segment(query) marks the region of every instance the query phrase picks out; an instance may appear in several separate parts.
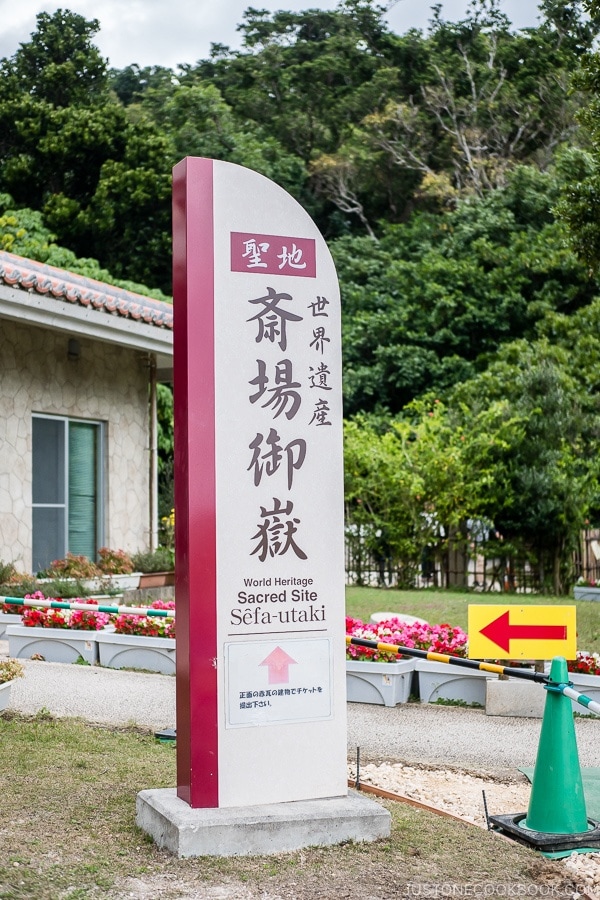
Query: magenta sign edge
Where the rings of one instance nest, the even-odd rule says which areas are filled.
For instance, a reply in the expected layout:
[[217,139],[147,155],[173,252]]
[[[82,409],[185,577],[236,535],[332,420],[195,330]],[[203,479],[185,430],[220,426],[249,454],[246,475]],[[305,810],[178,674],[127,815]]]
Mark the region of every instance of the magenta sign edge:
[[212,159],[186,158],[173,169],[173,272],[174,340],[175,463],[176,590],[177,606],[177,795],[194,808],[216,808],[219,804],[217,668],[216,513],[215,431],[213,169]]

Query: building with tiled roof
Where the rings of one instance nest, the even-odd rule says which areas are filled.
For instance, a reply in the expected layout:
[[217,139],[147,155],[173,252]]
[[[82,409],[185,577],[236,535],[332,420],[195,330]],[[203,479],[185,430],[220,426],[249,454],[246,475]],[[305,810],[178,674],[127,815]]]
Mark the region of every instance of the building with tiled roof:
[[156,384],[172,380],[173,310],[169,304],[24,258],[0,250],[0,560],[13,563],[22,571],[35,572],[71,552],[94,558],[101,545],[133,552],[155,546],[157,523]]

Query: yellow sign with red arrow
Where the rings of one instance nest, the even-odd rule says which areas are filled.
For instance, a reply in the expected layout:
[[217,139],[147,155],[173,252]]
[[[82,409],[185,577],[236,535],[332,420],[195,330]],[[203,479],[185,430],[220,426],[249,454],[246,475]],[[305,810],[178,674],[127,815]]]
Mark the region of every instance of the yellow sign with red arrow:
[[576,606],[551,606],[547,605],[513,606],[493,605],[468,605],[469,659],[549,659],[557,655],[573,660],[576,656]]

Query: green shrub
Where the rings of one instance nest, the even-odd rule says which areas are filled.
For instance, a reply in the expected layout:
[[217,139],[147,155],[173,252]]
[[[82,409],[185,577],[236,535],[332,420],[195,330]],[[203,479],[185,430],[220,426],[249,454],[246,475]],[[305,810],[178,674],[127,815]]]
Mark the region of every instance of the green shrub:
[[0,584],[7,584],[11,582],[17,574],[17,571],[13,563],[6,563],[0,559]]
[[174,551],[169,548],[160,546],[156,550],[152,551],[139,552],[131,556],[135,571],[146,573],[169,571],[174,570]]

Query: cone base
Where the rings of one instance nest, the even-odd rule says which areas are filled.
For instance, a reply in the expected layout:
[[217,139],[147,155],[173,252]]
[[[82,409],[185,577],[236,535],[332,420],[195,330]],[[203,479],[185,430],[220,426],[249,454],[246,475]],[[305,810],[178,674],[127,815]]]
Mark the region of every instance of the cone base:
[[541,850],[540,852],[543,857],[550,859],[561,859],[569,857],[574,853],[585,854],[600,852],[600,847],[590,847],[586,846],[584,847],[579,847],[561,851],[551,852]]
[[563,851],[574,851],[585,848],[592,850],[600,850],[600,822],[588,818],[588,830],[572,834],[559,834],[534,831],[526,828],[525,824],[527,813],[523,812],[518,814],[496,815],[488,817],[491,826],[521,843],[548,853],[553,853]]

